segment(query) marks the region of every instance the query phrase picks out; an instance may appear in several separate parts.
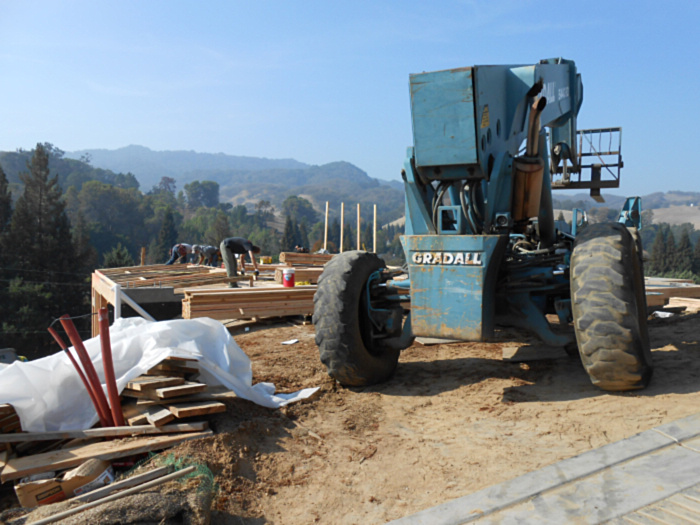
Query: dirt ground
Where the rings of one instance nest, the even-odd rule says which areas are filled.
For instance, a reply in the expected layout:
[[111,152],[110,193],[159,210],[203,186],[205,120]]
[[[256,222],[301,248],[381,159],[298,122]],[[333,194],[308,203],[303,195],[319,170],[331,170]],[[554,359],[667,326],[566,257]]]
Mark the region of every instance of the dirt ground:
[[[651,386],[642,392],[611,394],[593,388],[578,359],[568,357],[562,350],[560,357],[521,363],[502,360],[502,349],[517,340],[515,333],[503,333],[498,343],[466,343],[425,346],[417,343],[402,353],[397,373],[388,383],[369,388],[343,388],[330,379],[319,359],[312,326],[290,323],[255,327],[248,332],[233,333],[235,339],[253,361],[254,382],[273,382],[282,393],[319,385],[320,391],[309,400],[273,411],[239,399],[228,400],[228,411],[211,422],[217,433],[213,438],[183,444],[174,450],[179,455],[208,463],[219,487],[212,506],[212,524],[381,524],[459,497],[569,457],[700,411],[700,318],[697,314],[649,322],[655,368]],[[293,346],[280,343],[294,337],[300,341]]]

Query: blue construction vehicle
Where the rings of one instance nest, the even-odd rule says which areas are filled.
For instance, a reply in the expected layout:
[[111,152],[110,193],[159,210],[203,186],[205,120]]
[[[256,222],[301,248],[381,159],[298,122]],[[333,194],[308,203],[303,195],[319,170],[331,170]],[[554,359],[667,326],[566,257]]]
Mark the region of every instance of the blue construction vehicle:
[[620,127],[577,131],[576,121],[583,97],[582,81],[573,61],[558,58],[522,66],[479,66],[410,75],[413,145],[408,150],[402,174],[405,183],[406,227],[402,240],[410,278],[402,280],[374,254],[356,250],[336,255],[324,268],[315,298],[314,325],[321,358],[331,376],[344,385],[368,385],[389,379],[397,367],[400,351],[411,345],[415,336],[473,341],[491,341],[500,326],[513,326],[532,331],[546,344],[578,354],[594,385],[612,391],[645,388],[652,374],[640,236],[641,206],[639,198],[629,198],[617,222],[588,224],[584,214],[577,214],[570,226],[553,218],[552,189],[590,189],[592,198],[601,201],[600,189],[618,187],[622,164]]

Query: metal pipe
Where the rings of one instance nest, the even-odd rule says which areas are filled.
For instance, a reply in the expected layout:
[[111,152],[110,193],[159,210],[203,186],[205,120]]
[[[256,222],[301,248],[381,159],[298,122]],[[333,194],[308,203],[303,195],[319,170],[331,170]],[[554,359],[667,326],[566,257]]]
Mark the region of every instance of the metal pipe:
[[526,155],[529,157],[536,157],[539,153],[539,139],[540,115],[546,106],[547,102],[545,97],[538,97],[533,103],[530,109],[526,148]]
[[121,312],[121,288],[118,284],[113,287],[114,297],[114,316],[115,320],[122,317]]
[[54,338],[61,348],[65,351],[78,374],[85,388],[98,415],[100,422],[103,427],[108,427],[109,425],[103,413],[100,405],[97,401],[95,394],[83,372],[80,366],[70,352],[69,348],[55,330],[49,326],[48,331]]
[[[122,301],[126,303],[139,314],[139,315],[147,320],[154,322],[156,320],[130,297],[125,293],[119,293],[119,285],[115,285],[113,289],[115,293],[115,303],[117,295],[119,298],[120,306]],[[115,319],[117,318],[116,307],[115,305]]]
[[49,517],[32,522],[30,525],[44,525],[58,521],[93,507],[125,497],[151,488],[194,472],[198,468],[195,466],[191,466],[173,473],[119,492],[106,497],[80,506],[74,507]]
[[116,426],[125,426],[125,423],[119,397],[119,393],[116,382],[111,347],[109,329],[109,320],[107,308],[103,307],[98,310],[98,320],[100,327],[100,336],[103,366],[111,410],[112,418]]
[[76,328],[68,315],[63,315],[60,319],[61,323],[76,351],[85,371],[85,373],[94,390],[96,399],[102,408],[109,426],[114,426],[111,416],[109,406],[100,382],[93,365]]

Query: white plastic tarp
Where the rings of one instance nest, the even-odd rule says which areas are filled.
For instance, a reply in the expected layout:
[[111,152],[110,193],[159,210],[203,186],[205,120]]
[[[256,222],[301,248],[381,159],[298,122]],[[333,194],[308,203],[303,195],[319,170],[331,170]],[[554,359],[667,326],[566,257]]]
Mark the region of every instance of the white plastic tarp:
[[[292,394],[275,394],[275,387],[270,383],[252,384],[251,362],[220,322],[207,318],[153,322],[149,322],[141,318],[120,318],[110,328],[110,335],[114,368],[120,393],[129,381],[143,374],[167,357],[197,358],[200,371],[200,381],[210,385],[224,385],[240,397],[266,407],[277,408],[312,395],[318,388],[304,389]],[[30,362],[15,362],[0,370],[0,403],[11,403],[19,415],[23,430],[39,432],[88,429],[98,421],[97,413],[77,373],[65,352],[61,351],[56,354]],[[98,337],[85,341],[85,346],[100,379],[106,396],[100,341]],[[78,362],[77,355],[71,347],[71,351]]]

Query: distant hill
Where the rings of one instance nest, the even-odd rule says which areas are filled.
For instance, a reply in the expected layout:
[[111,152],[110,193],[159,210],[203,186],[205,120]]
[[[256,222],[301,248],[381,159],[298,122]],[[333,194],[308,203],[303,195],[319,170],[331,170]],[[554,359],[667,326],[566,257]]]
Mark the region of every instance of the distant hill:
[[329,213],[331,220],[339,215],[341,201],[346,204],[346,217],[350,216],[350,207],[360,203],[363,217],[368,218],[374,204],[378,204],[378,220],[382,223],[391,222],[404,214],[403,182],[399,181],[382,181],[369,177],[365,172],[348,162],[335,162],[320,166],[311,166],[292,159],[270,159],[199,153],[188,151],[163,151],[157,152],[141,146],[129,146],[116,150],[84,150],[64,153],[69,158],[89,158],[91,165],[115,172],[132,173],[140,183],[142,191],[147,192],[165,176],[175,179],[179,191],[186,184],[196,180],[209,180],[220,184],[220,201],[251,206],[262,200],[269,200],[279,211],[283,202],[289,195],[299,195],[309,200],[317,211],[325,212],[325,202],[329,201]]
[[133,173],[139,181],[143,191],[147,191],[160,182],[162,177],[170,177],[178,181],[204,180],[187,174],[194,172],[221,171],[229,170],[242,171],[256,171],[274,169],[302,169],[310,166],[293,159],[273,159],[227,155],[222,153],[214,154],[189,151],[154,151],[142,146],[132,145],[115,150],[94,149],[66,152],[64,157],[76,159],[88,156],[92,165],[118,173]]

